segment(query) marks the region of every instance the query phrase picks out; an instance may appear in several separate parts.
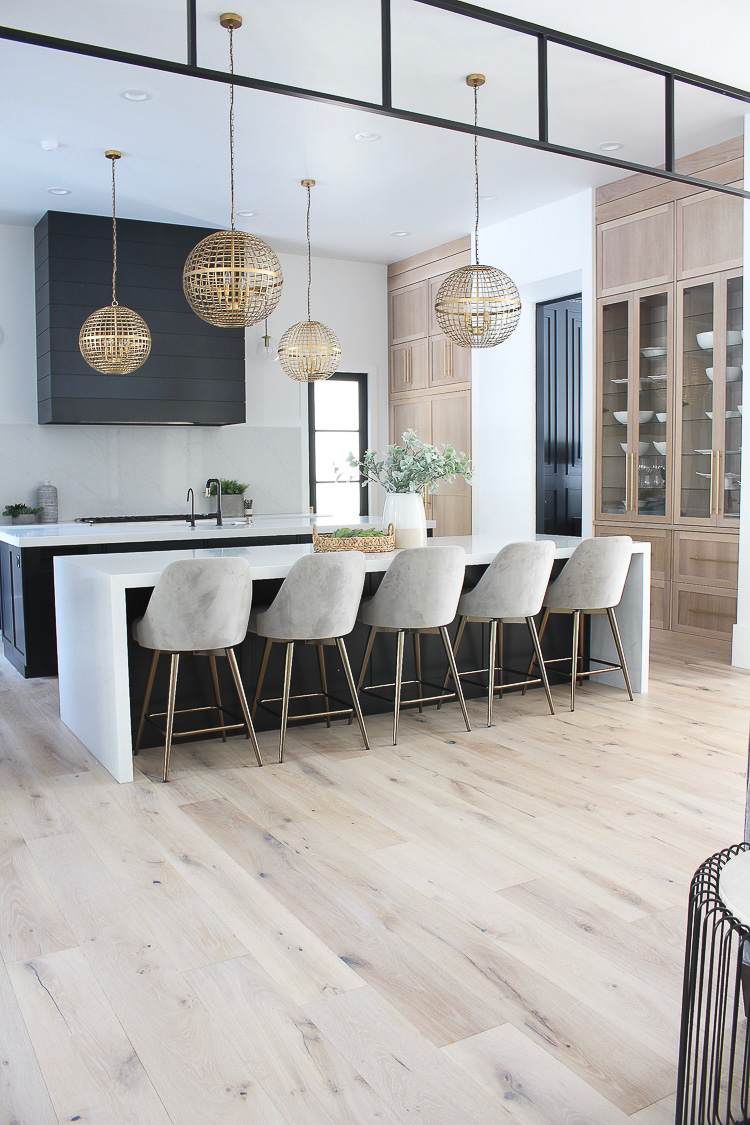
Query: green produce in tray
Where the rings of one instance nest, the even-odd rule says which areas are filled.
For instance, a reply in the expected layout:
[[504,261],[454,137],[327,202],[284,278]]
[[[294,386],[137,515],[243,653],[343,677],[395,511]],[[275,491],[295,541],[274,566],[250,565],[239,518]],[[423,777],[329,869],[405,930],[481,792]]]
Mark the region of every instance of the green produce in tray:
[[352,529],[345,527],[332,532],[332,537],[336,538],[365,537],[383,537],[385,533],[381,530],[375,528],[357,529]]

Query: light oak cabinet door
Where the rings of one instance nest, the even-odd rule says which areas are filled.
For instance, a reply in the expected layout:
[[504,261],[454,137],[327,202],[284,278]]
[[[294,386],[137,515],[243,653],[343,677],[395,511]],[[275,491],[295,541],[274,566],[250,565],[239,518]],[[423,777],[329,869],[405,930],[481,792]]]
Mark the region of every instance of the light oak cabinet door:
[[597,287],[599,296],[607,296],[639,288],[664,285],[674,281],[674,203],[667,204],[602,224],[597,228]]
[[390,410],[390,443],[395,444],[400,444],[402,440],[402,434],[409,429],[413,429],[421,441],[430,442],[431,436],[430,400],[426,397],[415,397],[410,399],[391,403]]
[[672,630],[677,632],[709,637],[731,643],[733,625],[737,622],[737,594],[728,590],[708,589],[704,586],[692,586],[674,583],[673,587]]
[[[440,448],[444,444],[451,444],[460,452],[471,454],[471,391],[466,391],[436,395],[430,398],[431,442]],[[453,482],[441,484],[438,493],[428,497],[427,516],[436,520],[435,535],[462,535],[471,533],[471,487],[460,477]]]
[[471,350],[454,344],[444,334],[429,337],[429,387],[439,387],[454,386],[470,383],[471,369]]
[[392,394],[427,389],[429,380],[428,339],[421,339],[414,342],[400,345],[392,345],[390,349],[390,390]]
[[703,192],[677,201],[677,280],[690,278],[717,271],[728,270],[741,267],[743,258],[743,199],[714,192]]
[[738,565],[739,539],[732,535],[680,530],[674,534],[674,580],[678,582],[736,590],[738,583]]
[[428,336],[428,281],[423,281],[392,291],[389,298],[390,310],[390,344],[404,343]]

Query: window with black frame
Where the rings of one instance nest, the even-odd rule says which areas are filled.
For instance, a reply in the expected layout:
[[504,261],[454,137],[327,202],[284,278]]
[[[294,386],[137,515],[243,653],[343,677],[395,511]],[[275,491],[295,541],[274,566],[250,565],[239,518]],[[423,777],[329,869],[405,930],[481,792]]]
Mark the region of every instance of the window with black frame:
[[328,379],[310,383],[308,387],[309,409],[310,503],[314,511],[344,523],[368,514],[368,489],[362,487],[360,474],[348,465],[347,460],[350,451],[361,461],[366,450],[368,421],[366,374],[336,373]]

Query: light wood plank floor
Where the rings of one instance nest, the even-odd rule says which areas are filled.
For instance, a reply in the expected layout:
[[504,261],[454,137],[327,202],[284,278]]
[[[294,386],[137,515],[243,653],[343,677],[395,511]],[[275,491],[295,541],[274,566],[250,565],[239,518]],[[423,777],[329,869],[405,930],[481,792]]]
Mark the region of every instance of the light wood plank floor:
[[160,755],[150,750],[137,759],[136,783],[119,787],[58,721],[55,680],[24,681],[0,658],[0,1123],[30,1125],[66,1122],[213,1125],[226,1122],[535,1125],[672,1125],[687,888],[693,871],[707,855],[742,838],[750,701],[750,679],[720,656],[656,635],[651,692],[630,704],[624,692],[595,683],[581,687],[576,714],[566,711],[566,688],[555,689],[560,713],[551,718],[541,693],[504,696],[491,731],[483,725],[483,703],[469,704],[476,730],[466,735],[456,705],[404,714],[399,748],[390,746],[390,716],[369,720],[373,751],[360,753],[355,726],[294,728],[285,765],[274,764],[276,736],[260,735],[267,766],[256,769],[246,740],[177,746],[170,785],[159,782]]

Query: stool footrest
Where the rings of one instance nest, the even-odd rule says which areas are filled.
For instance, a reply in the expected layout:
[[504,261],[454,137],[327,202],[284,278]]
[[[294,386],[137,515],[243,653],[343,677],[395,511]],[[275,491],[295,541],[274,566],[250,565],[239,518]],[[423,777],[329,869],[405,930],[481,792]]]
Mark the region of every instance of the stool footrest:
[[[354,714],[354,707],[346,706],[345,701],[330,693],[320,691],[308,693],[290,694],[289,701],[318,698],[332,701],[340,706],[336,709],[327,710],[287,716],[287,722],[302,721],[313,719],[328,719],[340,716],[348,717]],[[258,706],[276,718],[281,718],[281,712],[267,705],[271,703],[283,703],[283,696],[259,698],[256,702]]]

